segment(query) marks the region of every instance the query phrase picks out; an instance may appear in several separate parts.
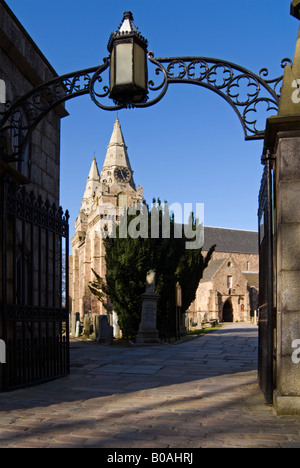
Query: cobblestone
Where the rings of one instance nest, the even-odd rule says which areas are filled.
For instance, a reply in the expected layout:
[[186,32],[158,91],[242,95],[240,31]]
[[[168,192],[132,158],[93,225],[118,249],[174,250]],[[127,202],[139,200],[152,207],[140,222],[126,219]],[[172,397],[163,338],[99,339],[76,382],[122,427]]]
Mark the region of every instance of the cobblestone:
[[75,341],[71,343],[71,374],[67,377],[33,387],[8,393],[0,394],[0,448],[42,448],[68,447],[139,448],[211,448],[215,447],[246,448],[300,448],[300,417],[277,416],[272,406],[265,405],[262,393],[257,383],[257,327],[250,324],[227,324],[213,333],[177,344],[142,347],[129,347],[109,346]]

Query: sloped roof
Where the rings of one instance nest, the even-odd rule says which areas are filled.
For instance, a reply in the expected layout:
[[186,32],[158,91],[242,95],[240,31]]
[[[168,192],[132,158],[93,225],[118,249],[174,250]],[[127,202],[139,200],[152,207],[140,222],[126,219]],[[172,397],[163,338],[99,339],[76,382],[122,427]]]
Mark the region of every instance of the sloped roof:
[[210,227],[204,226],[204,240],[203,251],[207,251],[214,244],[216,244],[215,252],[241,253],[254,254],[258,254],[258,232],[254,231],[239,230],[223,228],[214,227]]
[[209,263],[207,267],[204,271],[203,276],[201,280],[201,282],[209,281],[213,279],[214,276],[219,269],[225,261],[227,259],[223,258],[222,259],[212,260]]

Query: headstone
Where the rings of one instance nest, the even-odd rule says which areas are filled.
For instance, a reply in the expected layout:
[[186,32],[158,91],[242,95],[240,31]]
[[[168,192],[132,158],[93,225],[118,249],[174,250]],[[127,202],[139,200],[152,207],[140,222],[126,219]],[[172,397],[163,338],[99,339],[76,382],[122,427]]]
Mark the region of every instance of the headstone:
[[114,310],[112,314],[113,330],[113,337],[116,338],[121,338],[122,335],[121,332],[118,322],[118,316],[116,312]]
[[93,316],[93,340],[96,341],[98,340],[99,334],[99,315],[95,314]]
[[71,336],[75,337],[76,329],[76,315],[75,313],[71,313]]
[[80,333],[80,314],[78,311],[76,314],[75,332],[75,337],[79,337]]
[[155,293],[155,272],[151,270],[147,273],[146,282],[146,290],[142,297],[142,313],[141,320],[137,337],[136,343],[141,344],[151,344],[160,343],[161,341],[159,338],[159,333],[157,329],[157,303],[159,299],[159,295]]
[[99,316],[99,333],[98,342],[100,343],[104,343],[110,345],[113,343],[113,327],[109,325],[108,319],[107,316],[103,315],[104,316]]
[[84,330],[85,338],[88,339],[90,335],[90,320],[88,316],[89,315],[85,315],[84,320]]

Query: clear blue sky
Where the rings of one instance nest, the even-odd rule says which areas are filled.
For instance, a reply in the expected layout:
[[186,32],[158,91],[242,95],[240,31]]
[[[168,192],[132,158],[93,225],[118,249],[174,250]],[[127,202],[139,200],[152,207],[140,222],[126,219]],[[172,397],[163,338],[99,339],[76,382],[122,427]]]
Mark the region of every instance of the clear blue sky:
[[[124,11],[129,10],[133,12],[135,24],[147,39],[156,57],[201,56],[220,58],[239,64],[257,73],[264,67],[269,68],[271,79],[282,74],[281,59],[293,56],[300,22],[289,15],[290,0],[253,0],[249,2],[237,0],[192,0],[185,2],[177,0],[158,1],[128,0],[112,0],[108,2],[99,0],[52,0],[48,2],[37,0],[5,0],[59,75],[97,65],[108,55],[107,48],[109,35],[119,27]],[[181,84],[171,86],[167,94],[159,104],[147,109],[121,110],[119,117],[127,146],[136,184],[140,183],[144,188],[144,197],[149,202],[156,196],[171,203],[205,203],[205,225],[252,230],[257,230],[258,193],[263,168],[260,163],[263,146],[262,140],[245,142],[241,125],[235,113],[227,103],[214,93],[201,87]],[[116,112],[107,112],[97,108],[87,95],[67,102],[66,106],[70,116],[62,120],[61,155],[61,205],[71,213],[70,226],[72,236],[94,151],[101,170],[116,116]]]

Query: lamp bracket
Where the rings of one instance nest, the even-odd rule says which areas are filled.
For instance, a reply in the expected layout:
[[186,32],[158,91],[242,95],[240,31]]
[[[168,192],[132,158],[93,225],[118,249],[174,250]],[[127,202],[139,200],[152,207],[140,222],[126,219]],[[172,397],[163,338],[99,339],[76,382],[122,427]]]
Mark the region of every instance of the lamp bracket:
[[[264,68],[257,75],[238,65],[226,61],[203,57],[189,57],[155,58],[153,52],[148,52],[148,59],[151,66],[151,74],[148,66],[148,101],[140,103],[113,104],[109,96],[109,84],[105,85],[103,80],[104,72],[108,71],[109,65],[109,58],[103,58],[103,65],[78,71],[57,77],[35,88],[15,102],[8,102],[0,105],[0,151],[1,159],[7,162],[22,161],[25,149],[33,131],[44,116],[61,104],[68,100],[81,95],[89,94],[94,103],[103,110],[114,111],[124,108],[142,108],[151,106],[159,102],[165,95],[170,84],[178,83],[195,84],[210,89],[226,100],[235,111],[241,122],[246,140],[263,139],[265,133],[264,129],[266,118],[278,111],[281,83],[284,75],[272,80],[267,79],[269,72]],[[263,128],[259,127],[257,113],[264,115]],[[292,61],[288,59],[284,59],[281,63],[282,68]],[[107,72],[105,82],[109,83],[109,77]]]

